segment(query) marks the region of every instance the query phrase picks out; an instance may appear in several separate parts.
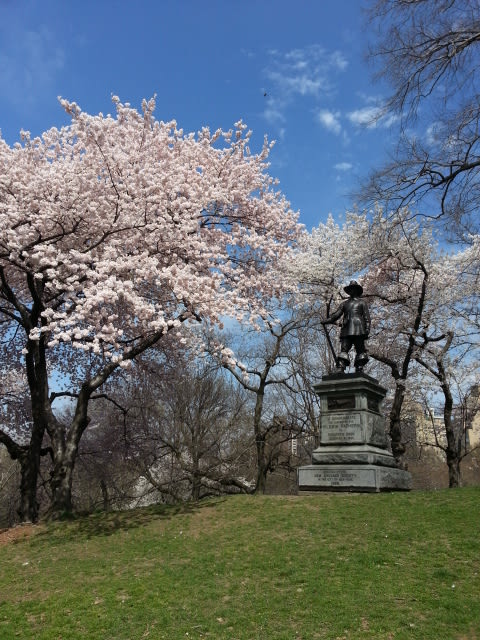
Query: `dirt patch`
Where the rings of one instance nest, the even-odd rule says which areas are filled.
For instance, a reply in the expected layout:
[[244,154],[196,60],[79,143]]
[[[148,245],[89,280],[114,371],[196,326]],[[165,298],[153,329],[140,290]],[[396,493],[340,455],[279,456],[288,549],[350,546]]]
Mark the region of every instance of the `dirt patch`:
[[37,533],[42,529],[41,525],[36,525],[28,523],[29,524],[23,524],[7,529],[0,530],[0,547],[12,543],[14,543],[27,538]]

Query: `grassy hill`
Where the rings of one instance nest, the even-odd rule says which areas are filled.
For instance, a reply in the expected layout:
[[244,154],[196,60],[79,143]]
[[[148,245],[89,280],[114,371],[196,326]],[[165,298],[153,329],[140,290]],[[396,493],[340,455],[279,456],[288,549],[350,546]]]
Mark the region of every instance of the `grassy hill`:
[[299,497],[231,497],[178,507],[157,507],[121,513],[99,514],[67,522],[37,526],[31,536],[4,544],[0,549],[0,639],[47,640],[225,639],[233,640],[404,639],[480,639],[480,489],[469,489],[388,494],[323,494]]

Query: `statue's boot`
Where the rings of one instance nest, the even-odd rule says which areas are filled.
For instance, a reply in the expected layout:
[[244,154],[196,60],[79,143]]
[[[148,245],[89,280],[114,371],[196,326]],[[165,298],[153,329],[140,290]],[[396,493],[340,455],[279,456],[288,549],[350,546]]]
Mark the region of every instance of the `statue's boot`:
[[346,368],[350,365],[350,360],[347,353],[343,352],[342,352],[338,355],[337,360],[337,368],[339,372],[344,372]]
[[354,363],[356,371],[360,372],[367,363],[369,359],[367,354],[368,353],[364,352],[363,353],[357,354],[355,359],[355,363]]

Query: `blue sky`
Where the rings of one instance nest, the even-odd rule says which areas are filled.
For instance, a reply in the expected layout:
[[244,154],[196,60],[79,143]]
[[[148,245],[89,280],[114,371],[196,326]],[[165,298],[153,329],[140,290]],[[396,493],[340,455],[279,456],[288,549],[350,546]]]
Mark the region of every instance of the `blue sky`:
[[272,152],[270,173],[280,179],[280,187],[309,229],[332,212],[337,219],[352,203],[349,194],[366,171],[380,161],[396,139],[387,120],[372,128],[364,125],[372,109],[380,104],[386,88],[372,83],[372,71],[363,60],[369,33],[359,0],[80,0],[0,0],[0,127],[4,140],[13,145],[22,128],[36,135],[52,126],[60,126],[67,121],[57,101],[57,95],[77,102],[83,110],[93,113],[113,111],[111,95],[140,108],[141,100],[157,94],[157,119],[175,119],[185,131],[196,131],[203,126],[230,128],[240,118],[253,130],[253,149],[261,147],[264,134],[278,142]]

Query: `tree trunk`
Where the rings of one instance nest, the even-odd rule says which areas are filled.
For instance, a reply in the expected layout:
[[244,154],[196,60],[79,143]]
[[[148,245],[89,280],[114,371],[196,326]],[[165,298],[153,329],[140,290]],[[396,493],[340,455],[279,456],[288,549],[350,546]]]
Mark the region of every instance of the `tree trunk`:
[[37,498],[37,487],[40,462],[40,448],[29,446],[27,450],[19,457],[21,468],[20,497],[20,505],[18,510],[18,514],[21,522],[30,522],[34,523],[38,521],[39,511],[39,506]]
[[256,439],[257,463],[257,472],[255,489],[254,494],[264,494],[266,490],[266,479],[268,471],[268,466],[267,462],[265,458],[265,437],[260,434],[257,434]]
[[[18,460],[20,465],[21,477],[19,490],[20,496],[20,503],[17,512],[21,522],[36,522],[38,518],[39,507],[37,499],[37,490],[38,476],[40,464],[40,458],[42,454],[41,445],[41,439],[34,427],[29,445],[20,445],[13,440],[8,434],[0,429],[0,443],[5,445],[12,460]],[[40,444],[37,444],[37,440],[40,440]]]
[[396,385],[395,392],[389,419],[390,424],[389,428],[389,432],[391,440],[392,453],[396,461],[399,468],[406,469],[406,465],[403,458],[406,450],[405,444],[403,442],[401,424],[401,414],[405,393],[405,385],[403,380],[399,380]]
[[201,478],[200,465],[198,451],[197,433],[194,430],[192,440],[192,449],[193,467],[191,477],[191,497],[193,501],[198,502],[200,498],[201,488]]
[[201,485],[201,478],[199,473],[194,471],[192,475],[192,485],[191,494],[192,500],[196,502],[199,501],[200,497]]
[[448,476],[449,478],[449,488],[456,488],[462,485],[461,484],[460,461],[458,457],[452,458],[454,459],[449,459],[448,452],[447,453]]
[[72,495],[72,484],[74,464],[74,459],[68,459],[66,455],[64,458],[56,462],[53,469],[50,484],[52,492],[52,501],[50,507],[50,515],[53,519],[57,519],[69,513],[73,510]]
[[438,374],[437,376],[440,381],[445,400],[444,411],[444,422],[446,439],[447,443],[446,454],[449,478],[449,487],[454,488],[459,487],[461,482],[460,467],[460,463],[462,458],[461,445],[461,439],[457,437],[457,430],[453,420],[453,413],[454,401],[447,372],[444,363],[444,357],[450,347],[453,340],[453,333],[449,332],[447,340],[442,350],[437,356],[437,364]]
[[200,462],[198,425],[195,419],[191,425],[190,423],[191,443],[191,449],[190,454],[192,458],[191,487],[191,499],[196,502],[200,500],[201,484]]
[[449,488],[455,488],[461,486],[461,478],[460,465],[462,457],[461,448],[461,440],[457,436],[455,425],[452,420],[453,410],[453,399],[449,389],[447,394],[445,388],[447,384],[443,385],[445,398],[444,418],[445,430],[447,444],[445,452],[448,469],[449,483]]
[[254,413],[254,430],[257,458],[257,469],[255,490],[255,494],[261,493],[264,494],[266,489],[266,478],[268,470],[268,465],[265,456],[266,434],[262,433],[261,422],[263,410],[263,405],[265,389],[266,373],[261,377],[259,386],[256,392],[256,401]]
[[49,434],[52,442],[54,465],[51,475],[50,484],[52,492],[52,501],[50,507],[50,518],[57,519],[73,511],[72,491],[73,473],[79,445],[82,435],[88,425],[89,420],[87,415],[88,403],[90,395],[88,384],[84,384],[78,398],[74,418],[69,428],[57,421],[51,421],[49,425]]
[[45,339],[42,335],[38,342],[28,340],[27,344],[26,363],[27,377],[30,393],[32,416],[32,431],[29,444],[21,453],[18,457],[21,465],[21,471],[20,502],[19,515],[22,522],[37,522],[39,514],[39,506],[37,498],[37,490],[41,456],[47,451],[41,449],[51,410],[48,398],[48,378],[45,354]]

